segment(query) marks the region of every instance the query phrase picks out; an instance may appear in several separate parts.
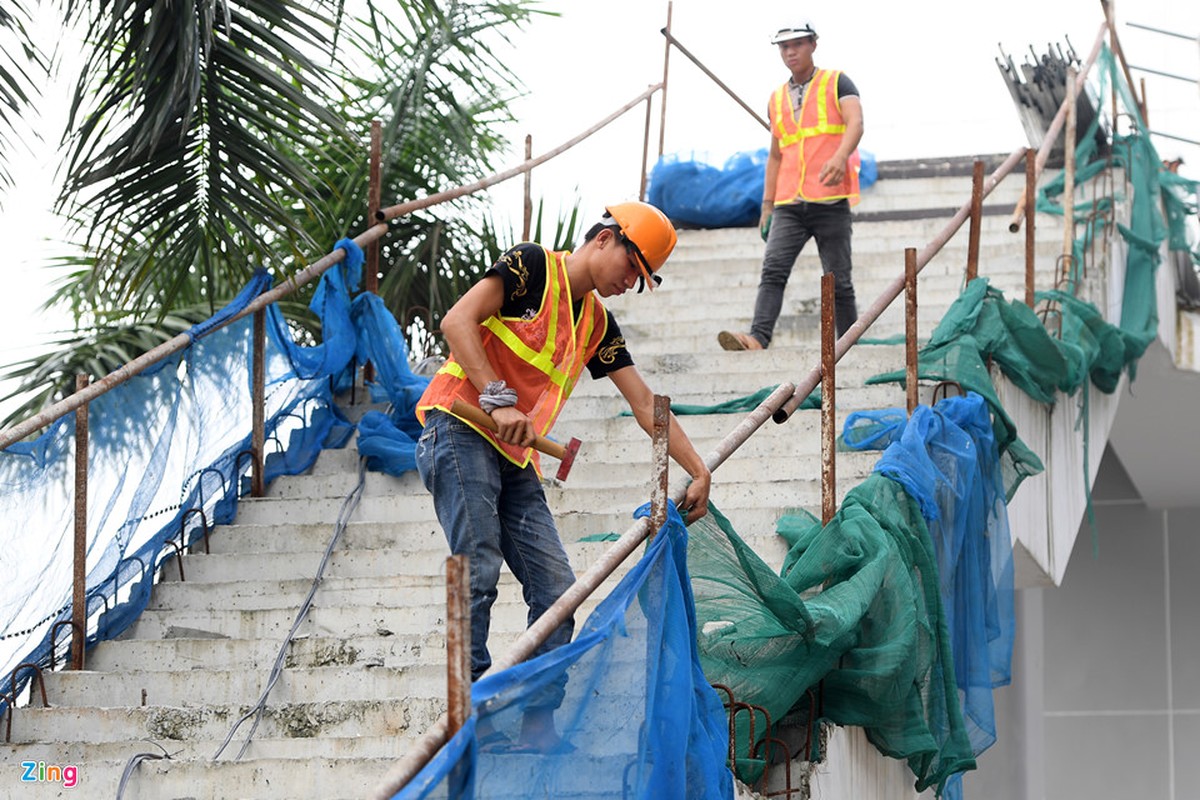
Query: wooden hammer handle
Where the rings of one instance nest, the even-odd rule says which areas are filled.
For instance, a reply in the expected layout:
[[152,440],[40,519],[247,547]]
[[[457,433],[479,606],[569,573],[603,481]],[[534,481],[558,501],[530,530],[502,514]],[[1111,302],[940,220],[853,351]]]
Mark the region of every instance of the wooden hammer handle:
[[[455,400],[451,407],[450,412],[454,415],[494,432],[498,432],[498,427],[495,421],[483,410],[459,400]],[[538,435],[532,444],[534,449],[560,460],[564,459],[566,452],[565,446],[542,436]]]

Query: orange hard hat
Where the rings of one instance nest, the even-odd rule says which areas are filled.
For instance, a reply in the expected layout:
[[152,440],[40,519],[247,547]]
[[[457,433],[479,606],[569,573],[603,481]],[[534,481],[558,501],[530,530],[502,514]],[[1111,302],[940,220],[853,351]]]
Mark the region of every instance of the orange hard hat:
[[663,212],[654,206],[639,200],[606,206],[606,211],[618,225],[621,235],[632,247],[642,268],[646,282],[652,288],[659,282],[653,274],[663,266],[675,247],[677,240],[675,228]]

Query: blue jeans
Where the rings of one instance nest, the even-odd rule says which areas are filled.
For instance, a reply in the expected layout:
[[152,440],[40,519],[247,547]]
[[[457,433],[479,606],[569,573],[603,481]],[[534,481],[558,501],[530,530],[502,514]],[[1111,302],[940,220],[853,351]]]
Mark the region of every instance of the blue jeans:
[[[508,461],[493,445],[471,427],[451,415],[436,410],[430,412],[416,450],[417,469],[424,484],[433,496],[435,509],[453,554],[467,555],[470,562],[472,677],[478,679],[493,663],[487,647],[491,609],[496,600],[502,560],[521,584],[528,611],[527,624],[533,624],[576,580],[549,509],[539,477],[531,464],[523,469]],[[567,620],[533,653],[537,656],[571,641],[574,619]],[[556,707],[562,702],[563,686],[558,686],[553,694],[535,705]]]
[[831,204],[808,203],[802,201],[775,207],[764,255],[762,271],[750,333],[765,347],[769,346],[782,306],[784,290],[798,256],[810,238],[815,238],[823,271],[835,275],[835,317],[838,336],[843,335],[858,318],[851,272],[851,216],[849,202],[844,200]]

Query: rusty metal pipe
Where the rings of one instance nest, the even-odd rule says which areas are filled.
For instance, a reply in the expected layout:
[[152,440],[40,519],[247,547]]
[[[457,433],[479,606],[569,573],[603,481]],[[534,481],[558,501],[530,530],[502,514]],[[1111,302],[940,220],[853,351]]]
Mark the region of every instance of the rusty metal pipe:
[[251,496],[262,497],[264,493],[265,421],[265,310],[259,309],[254,313],[253,322],[252,387],[252,447]]
[[[74,467],[75,473],[73,578],[72,607],[72,628],[71,669],[84,670],[87,622],[86,593],[87,515],[89,443],[89,406],[83,403],[75,412],[76,421]],[[86,389],[90,377],[85,374],[76,374],[76,393]]]
[[[662,157],[665,147],[665,134],[667,107],[667,95],[669,71],[669,59],[671,48],[669,36],[664,45],[663,73],[662,82],[662,94],[660,104],[660,127],[658,145],[658,157]],[[665,31],[670,32],[672,23],[673,2],[669,1],[667,7],[667,19]]]
[[667,27],[660,31],[670,45],[674,46],[686,57],[690,60],[708,77],[720,88],[724,91],[759,124],[766,130],[770,130],[770,124],[761,117],[697,58],[676,38],[672,35]]
[[474,183],[439,192],[427,197],[405,202],[382,209],[376,215],[376,221],[384,222],[409,213],[480,191],[524,173],[564,152],[608,125],[633,108],[637,106],[662,88],[662,84],[656,84],[649,87],[635,98],[587,130],[548,152],[515,167],[492,175]]
[[916,267],[917,255],[916,248],[905,248],[905,307],[906,333],[905,337],[906,347],[906,390],[907,410],[910,417],[919,403],[918,392],[918,342],[917,319],[917,271]]
[[970,222],[968,237],[968,259],[966,273],[966,279],[968,283],[978,276],[979,255],[981,232],[982,204],[982,187],[984,175],[984,161],[976,160],[973,165]]
[[651,515],[652,527],[650,533],[651,540],[667,521],[667,500],[669,492],[669,460],[668,462],[671,405],[669,396],[655,394],[654,397],[653,412],[652,460],[654,477],[651,499]]
[[835,301],[834,274],[825,272],[821,279],[821,354],[822,386],[821,406],[822,498],[822,525],[828,524],[835,514],[837,505],[836,488],[836,382],[835,377],[836,361],[835,352],[836,330],[834,305]]
[[[533,206],[532,201],[532,170],[525,171],[523,185],[523,218],[522,241],[530,241],[532,233]],[[532,135],[526,135],[525,139],[524,154],[526,162],[532,160]]]
[[1026,153],[1026,185],[1023,197],[1026,201],[1024,209],[1025,221],[1025,304],[1032,309],[1035,301],[1035,280],[1036,234],[1035,228],[1037,179],[1036,158],[1035,153],[1031,147]]
[[[876,300],[838,340],[835,354],[838,361],[900,294],[904,290],[905,278],[902,274],[883,291]],[[967,200],[938,235],[919,252],[917,262],[918,273],[931,260],[960,228],[968,216],[971,202]],[[776,411],[773,418],[778,423],[786,422],[820,380],[822,368],[818,365],[796,384],[793,396]],[[983,197],[987,196],[1003,178],[1009,174],[1024,152],[1023,146],[1010,154],[984,182]]]
[[453,737],[469,719],[471,712],[471,681],[470,647],[471,637],[470,609],[469,560],[466,555],[453,555],[446,560],[447,624],[448,737]]

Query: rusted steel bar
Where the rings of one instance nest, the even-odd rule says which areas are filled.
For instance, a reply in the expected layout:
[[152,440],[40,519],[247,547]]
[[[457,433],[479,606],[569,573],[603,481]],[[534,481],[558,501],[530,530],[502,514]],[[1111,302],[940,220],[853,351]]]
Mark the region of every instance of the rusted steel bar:
[[655,84],[592,127],[550,151],[515,167],[492,175],[474,183],[439,192],[424,198],[409,201],[385,208],[376,214],[376,220],[382,222],[485,189],[528,171],[564,152],[603,128],[633,108],[637,106],[661,89],[661,84]]
[[[371,121],[370,136],[370,153],[367,220],[373,220],[381,205],[382,181],[382,125],[380,120],[376,119]],[[378,294],[380,266],[380,241],[374,240],[364,248],[365,274],[364,287],[369,293]],[[362,375],[364,384],[374,380],[374,367],[369,361],[363,364]]]
[[[749,757],[758,758],[760,747],[765,751],[762,756],[764,765],[763,774],[760,780],[760,793],[767,798],[783,796],[789,798],[799,790],[792,787],[791,765],[792,755],[786,743],[782,740],[768,734],[759,742],[755,744]],[[782,750],[783,756],[782,761],[785,771],[785,789],[773,792],[769,791],[769,782],[771,759],[770,747],[775,747]]]
[[1109,36],[1111,50],[1117,58],[1120,64],[1130,92],[1144,121],[1146,108],[1144,100],[1138,98],[1133,79],[1119,40],[1111,2],[1107,0],[1100,0],[1105,16],[1105,29]]
[[[836,359],[840,359],[882,313],[904,290],[905,277],[902,273],[890,284],[876,300],[838,340],[836,347]],[[918,253],[917,267],[918,273],[931,260],[960,228],[968,216],[971,203],[968,199],[937,236]],[[795,384],[795,393],[772,416],[777,423],[786,422],[821,379],[821,368],[818,364],[805,377]],[[1011,172],[1014,166],[1020,159],[1025,149],[1021,147],[1015,151],[985,180],[983,192],[984,198],[990,193],[998,182]]]
[[1024,197],[1025,201],[1024,213],[1025,217],[1025,304],[1032,309],[1035,301],[1035,277],[1036,235],[1035,230],[1037,178],[1035,151],[1031,148],[1026,151],[1026,169],[1025,173],[1026,181]]
[[453,737],[467,721],[471,713],[471,681],[470,650],[471,634],[470,611],[469,560],[466,555],[453,555],[446,560],[448,696],[448,736]]
[[981,229],[984,170],[984,162],[980,160],[975,160],[973,167],[969,233],[968,238],[968,258],[966,274],[966,281],[969,282],[978,276],[978,270]]
[[23,669],[28,668],[34,670],[34,679],[39,685],[44,709],[49,707],[44,680],[44,676],[40,667],[32,662],[24,662],[16,666],[10,673],[10,685],[13,691],[6,697],[0,696],[0,699],[8,700],[8,709],[5,742],[11,744],[12,722],[16,706],[16,681],[18,673]]
[[651,515],[652,527],[650,533],[651,540],[666,522],[667,514],[667,501],[669,493],[669,473],[668,462],[670,419],[670,397],[661,395],[654,395],[653,416],[653,438],[652,442],[654,481],[651,499]]
[[[532,197],[532,169],[524,173],[523,204],[523,218],[522,241],[528,242],[531,238],[533,210]],[[526,162],[532,160],[532,136],[526,134],[524,154]]]
[[[50,637],[49,670],[54,671],[57,659],[56,650],[57,641],[56,640],[58,629],[64,626],[71,626],[73,631],[76,632],[82,631],[80,627],[73,619],[63,619],[57,621],[51,626]],[[72,646],[74,646],[74,637],[72,641]]]
[[1141,104],[1143,120],[1148,132],[1150,129],[1150,123],[1148,117],[1148,106],[1147,85],[1144,77],[1138,79],[1139,80],[1141,91]]
[[835,349],[836,331],[834,306],[835,300],[834,275],[826,272],[821,279],[821,354],[822,388],[821,404],[822,458],[821,474],[822,482],[822,524],[828,524],[835,514],[837,505],[836,490],[836,387],[835,374],[836,364]]
[[[370,136],[370,151],[368,201],[368,220],[374,220],[381,206],[382,182],[382,122],[376,119],[371,121]],[[380,244],[377,239],[368,243],[364,249],[366,269],[365,284],[366,291],[378,294]]]
[[724,91],[757,122],[765,129],[770,131],[770,124],[748,105],[697,58],[677,39],[671,33],[668,28],[663,28],[661,32],[667,40],[669,44],[674,46],[686,57],[690,60],[708,77],[720,88]]
[[263,473],[265,452],[265,311],[261,309],[255,312],[253,320],[252,387],[252,459],[251,496],[262,497],[264,492],[264,477]]
[[[127,381],[148,367],[188,347],[194,339],[186,333],[181,333],[120,367],[99,380],[92,383],[86,389],[60,401],[36,415],[0,432],[0,449],[3,449],[48,425],[98,396]],[[209,334],[234,323],[292,293],[344,259],[347,253],[341,248],[336,249],[258,297],[225,324],[212,329]],[[379,223],[354,237],[353,241],[361,247],[387,233],[388,225]]]
[[660,125],[658,147],[658,155],[661,159],[664,152],[665,144],[665,133],[667,109],[667,96],[669,69],[669,59],[671,48],[670,33],[672,21],[673,2],[669,1],[667,7],[667,21],[666,26],[663,30],[667,32],[667,40],[664,44],[664,50],[662,88],[662,94],[660,104]]
[[918,304],[917,291],[916,248],[905,248],[906,303],[905,308],[906,332],[905,338],[906,344],[906,396],[908,413],[911,417],[919,402],[918,393],[918,345],[917,312]]
[[209,542],[209,527],[206,514],[202,507],[195,507],[187,510],[181,517],[180,524],[180,543],[185,545],[186,527],[187,520],[194,514],[199,514],[201,518],[202,530],[202,538],[206,555],[210,553]]
[[1064,136],[1064,184],[1062,196],[1063,222],[1063,232],[1062,255],[1065,265],[1067,275],[1073,274],[1074,256],[1075,159],[1076,139],[1076,85],[1074,68],[1068,66],[1066,83],[1067,105],[1066,125]]
[[643,150],[639,183],[639,200],[644,202],[646,197],[648,170],[648,164],[650,141],[650,130],[652,111],[651,98],[647,98],[644,125]]
[[[86,403],[75,410],[75,462],[74,466],[75,482],[72,616],[73,625],[71,669],[84,670],[87,622],[86,595],[87,515],[89,442],[89,407]],[[89,383],[89,376],[85,374],[76,374],[76,392],[84,391]]]

